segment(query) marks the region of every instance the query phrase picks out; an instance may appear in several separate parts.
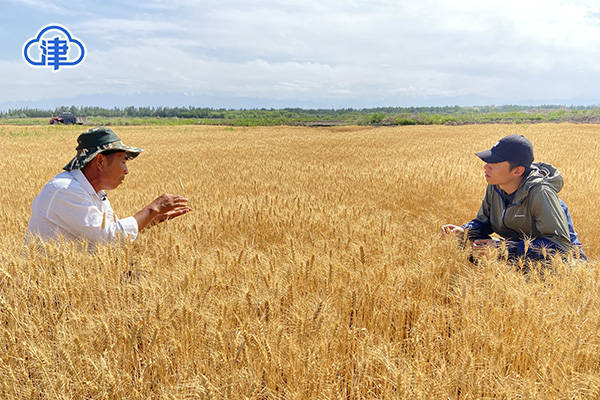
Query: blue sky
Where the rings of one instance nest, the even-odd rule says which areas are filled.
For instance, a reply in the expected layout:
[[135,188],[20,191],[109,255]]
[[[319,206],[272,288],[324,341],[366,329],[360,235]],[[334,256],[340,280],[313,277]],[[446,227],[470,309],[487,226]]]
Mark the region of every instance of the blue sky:
[[[221,0],[73,1],[1,0],[0,32],[6,47],[0,54],[0,109],[23,106],[49,108],[62,105],[139,106],[202,106],[231,108],[276,107],[330,108],[428,105],[557,104],[600,104],[600,3],[594,1],[514,0],[465,1],[321,0],[255,1]],[[57,73],[48,68],[34,68],[23,62],[22,45],[49,23],[59,23],[87,45],[86,61],[75,68],[61,68]]]

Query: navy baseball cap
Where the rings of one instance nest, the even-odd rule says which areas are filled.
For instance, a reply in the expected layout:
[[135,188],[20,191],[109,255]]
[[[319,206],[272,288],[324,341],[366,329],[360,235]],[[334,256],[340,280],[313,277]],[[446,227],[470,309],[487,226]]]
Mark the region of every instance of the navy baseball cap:
[[506,161],[514,165],[530,167],[534,159],[533,151],[533,147],[530,141],[522,135],[514,134],[500,139],[491,149],[476,153],[477,156],[486,163],[498,163]]

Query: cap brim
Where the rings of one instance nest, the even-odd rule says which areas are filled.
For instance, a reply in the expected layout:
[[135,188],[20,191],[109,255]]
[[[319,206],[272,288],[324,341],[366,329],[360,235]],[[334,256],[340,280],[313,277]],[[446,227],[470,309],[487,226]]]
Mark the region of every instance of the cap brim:
[[81,169],[98,154],[110,150],[121,150],[126,152],[126,156],[127,160],[133,159],[139,155],[143,150],[142,148],[138,148],[125,145],[120,141],[116,142],[112,142],[108,144],[95,149],[93,152],[80,154],[76,155],[63,169],[67,171],[70,171],[74,169]]
[[143,150],[142,148],[131,147],[123,144],[119,146],[117,146],[113,149],[121,150],[125,151],[127,160],[131,160],[138,156]]
[[493,154],[491,150],[487,150],[476,153],[475,153],[481,160],[487,163],[497,163],[505,161],[507,161],[502,159],[496,155]]

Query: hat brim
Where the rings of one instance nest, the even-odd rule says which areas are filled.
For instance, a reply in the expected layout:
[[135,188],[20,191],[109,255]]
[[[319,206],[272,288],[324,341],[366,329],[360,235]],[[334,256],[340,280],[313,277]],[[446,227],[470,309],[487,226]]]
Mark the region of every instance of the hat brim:
[[81,169],[97,155],[103,152],[111,150],[120,150],[125,151],[127,160],[135,159],[143,150],[142,148],[138,148],[125,145],[120,141],[116,141],[91,149],[84,149],[78,152],[78,154],[62,169],[69,171],[76,169]]
[[507,161],[496,155],[490,150],[486,150],[479,152],[475,153],[481,160],[487,163],[499,163],[505,161]]

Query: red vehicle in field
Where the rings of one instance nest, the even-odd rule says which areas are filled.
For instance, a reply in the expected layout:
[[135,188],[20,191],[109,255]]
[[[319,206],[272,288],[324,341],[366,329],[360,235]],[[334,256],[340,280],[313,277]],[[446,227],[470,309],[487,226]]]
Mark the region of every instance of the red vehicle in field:
[[57,117],[52,117],[49,122],[49,123],[53,125],[56,124],[78,124],[80,125],[84,123],[81,121],[71,113],[69,112],[63,112]]

